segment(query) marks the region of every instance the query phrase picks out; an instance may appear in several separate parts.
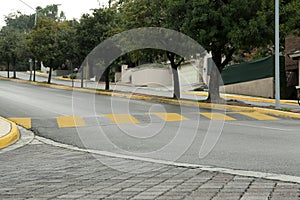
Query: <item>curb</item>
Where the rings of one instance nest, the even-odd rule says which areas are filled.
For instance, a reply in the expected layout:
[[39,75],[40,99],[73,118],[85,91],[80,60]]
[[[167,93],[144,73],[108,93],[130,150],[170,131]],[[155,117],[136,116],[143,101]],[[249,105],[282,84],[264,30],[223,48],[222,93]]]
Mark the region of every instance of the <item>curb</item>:
[[14,143],[19,140],[20,137],[19,132],[19,131],[16,124],[4,118],[0,117],[0,121],[1,120],[5,121],[10,124],[10,130],[5,136],[1,137],[0,138],[0,149],[2,149]]
[[[268,103],[274,103],[275,105],[275,99],[269,99],[261,97],[252,97],[243,95],[225,94],[221,94],[220,93],[221,97],[228,99],[237,99],[241,100],[257,102]],[[208,93],[207,92],[195,91],[188,91],[190,92],[185,92],[185,94],[197,95],[204,96],[208,97]],[[280,100],[281,104],[292,105],[298,105],[298,102],[295,100]]]
[[[72,79],[68,78],[58,77],[52,77],[52,79],[54,79],[64,81],[72,81]],[[36,73],[37,76],[48,77],[48,74],[37,72]],[[75,79],[73,79],[74,82],[81,82],[81,80]],[[30,71],[26,71],[27,74],[30,74]]]
[[116,97],[120,97],[138,100],[142,100],[168,104],[190,106],[197,107],[227,111],[227,110],[231,111],[258,112],[266,114],[270,114],[275,116],[296,119],[300,119],[300,114],[298,113],[287,112],[279,110],[275,110],[266,108],[254,107],[247,107],[231,105],[221,104],[207,103],[190,100],[179,100],[171,98],[158,96],[152,96],[150,95],[129,93],[118,91],[105,91],[93,89],[85,88],[79,88],[68,86],[59,85],[36,82],[32,82],[24,80],[16,79],[9,79],[4,77],[0,77],[0,80],[7,80],[11,81],[40,86],[57,89],[73,91],[77,91],[96,94]]
[[300,177],[296,176],[280,174],[271,173],[267,172],[260,172],[243,170],[226,168],[216,167],[196,164],[182,163],[174,161],[169,161],[150,158],[127,155],[116,153],[105,151],[97,150],[83,149],[72,145],[60,143],[53,140],[49,139],[39,136],[35,136],[35,139],[42,143],[56,147],[82,152],[98,155],[110,157],[115,158],[127,159],[132,160],[148,162],[178,167],[192,168],[196,168],[205,171],[215,172],[235,175],[245,177],[253,177],[263,179],[278,181],[297,183],[300,183]]

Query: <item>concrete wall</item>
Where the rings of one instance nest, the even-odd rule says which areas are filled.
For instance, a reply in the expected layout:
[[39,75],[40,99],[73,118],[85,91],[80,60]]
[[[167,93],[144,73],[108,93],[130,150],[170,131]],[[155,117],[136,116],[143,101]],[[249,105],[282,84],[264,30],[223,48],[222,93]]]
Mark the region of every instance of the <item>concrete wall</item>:
[[273,78],[269,78],[252,81],[241,83],[233,84],[220,87],[220,90],[225,90],[224,92],[232,94],[238,94],[263,97],[269,98],[273,98],[275,97],[274,92],[274,78],[272,77]]
[[146,86],[156,85],[171,86],[172,84],[172,73],[170,69],[166,68],[139,68],[141,69],[133,70],[132,72],[131,79],[132,77],[131,83],[135,85],[148,85]]
[[182,65],[179,69],[178,71],[181,85],[184,86],[194,84],[198,84],[200,79],[199,77],[200,75],[199,69],[192,63],[187,63],[189,64]]
[[119,82],[126,83],[132,83],[132,69],[124,69],[121,73],[121,81]]
[[[122,66],[122,70],[121,75],[117,72],[115,76],[118,82],[126,83],[130,83],[134,85],[158,85],[173,86],[173,76],[172,71],[169,65],[164,66],[160,64],[156,66],[151,66],[151,64],[147,66],[142,66],[138,68],[128,68],[126,65]],[[204,59],[194,59],[189,62],[184,64],[178,69],[180,84],[181,88],[185,88],[187,90],[194,89],[192,88],[196,86],[203,85],[203,75],[205,75],[204,70]]]
[[56,76],[62,76],[71,74],[71,70],[55,70],[54,72],[53,70],[53,75]]
[[115,82],[120,82],[121,80],[122,75],[121,72],[115,72],[115,77],[114,75],[115,79],[114,77]]

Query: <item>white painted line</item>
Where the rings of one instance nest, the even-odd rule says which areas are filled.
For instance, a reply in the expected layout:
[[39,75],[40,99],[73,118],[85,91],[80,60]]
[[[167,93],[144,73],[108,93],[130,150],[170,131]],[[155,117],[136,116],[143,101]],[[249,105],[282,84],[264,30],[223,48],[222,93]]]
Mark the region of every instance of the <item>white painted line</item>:
[[70,145],[59,143],[52,140],[48,139],[38,136],[34,137],[40,141],[46,144],[62,148],[78,151],[90,153],[104,156],[113,157],[124,159],[129,159],[134,160],[154,163],[159,164],[176,166],[177,167],[182,167],[197,168],[201,170],[207,171],[211,171],[215,172],[224,173],[241,176],[246,176],[250,177],[261,178],[270,180],[274,180],[286,182],[300,183],[300,177],[296,176],[278,174],[270,173],[259,172],[243,170],[239,170],[223,168],[219,168],[210,166],[206,166],[202,165],[185,163],[179,163],[171,161],[160,160],[156,159],[147,158],[132,156],[120,154],[104,151],[94,150],[83,149]]
[[292,129],[287,129],[277,128],[264,126],[254,125],[239,123],[235,123],[225,122],[225,124],[227,124],[239,126],[245,126],[257,128],[268,129],[272,130],[285,131],[297,131]]

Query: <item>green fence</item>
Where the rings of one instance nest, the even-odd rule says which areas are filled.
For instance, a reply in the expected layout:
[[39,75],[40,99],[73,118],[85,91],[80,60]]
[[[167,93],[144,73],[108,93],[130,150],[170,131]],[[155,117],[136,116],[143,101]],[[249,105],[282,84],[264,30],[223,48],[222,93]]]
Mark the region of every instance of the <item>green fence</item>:
[[[234,84],[239,83],[257,80],[266,78],[275,77],[275,56],[271,56],[257,60],[249,62],[246,62],[239,64],[228,66],[223,69],[221,73],[224,85]],[[280,56],[280,76],[281,94],[281,98],[285,98],[286,84],[285,61],[285,60],[284,56]]]

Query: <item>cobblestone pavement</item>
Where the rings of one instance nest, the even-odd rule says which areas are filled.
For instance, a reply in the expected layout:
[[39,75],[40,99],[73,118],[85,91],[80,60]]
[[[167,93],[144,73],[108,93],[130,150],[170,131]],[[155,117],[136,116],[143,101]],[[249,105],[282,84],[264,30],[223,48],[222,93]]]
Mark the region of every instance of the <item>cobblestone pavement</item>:
[[[197,168],[189,168],[172,166],[125,159],[90,155],[92,154],[51,146],[35,141],[30,144],[18,149],[0,154],[0,168],[1,172],[0,189],[0,199],[170,199],[207,200],[211,199],[234,200],[261,200],[270,199],[287,200],[300,199],[299,195],[300,191],[300,184],[298,184],[247,177],[207,171],[203,171]],[[109,163],[113,168],[103,164],[101,163]]]

